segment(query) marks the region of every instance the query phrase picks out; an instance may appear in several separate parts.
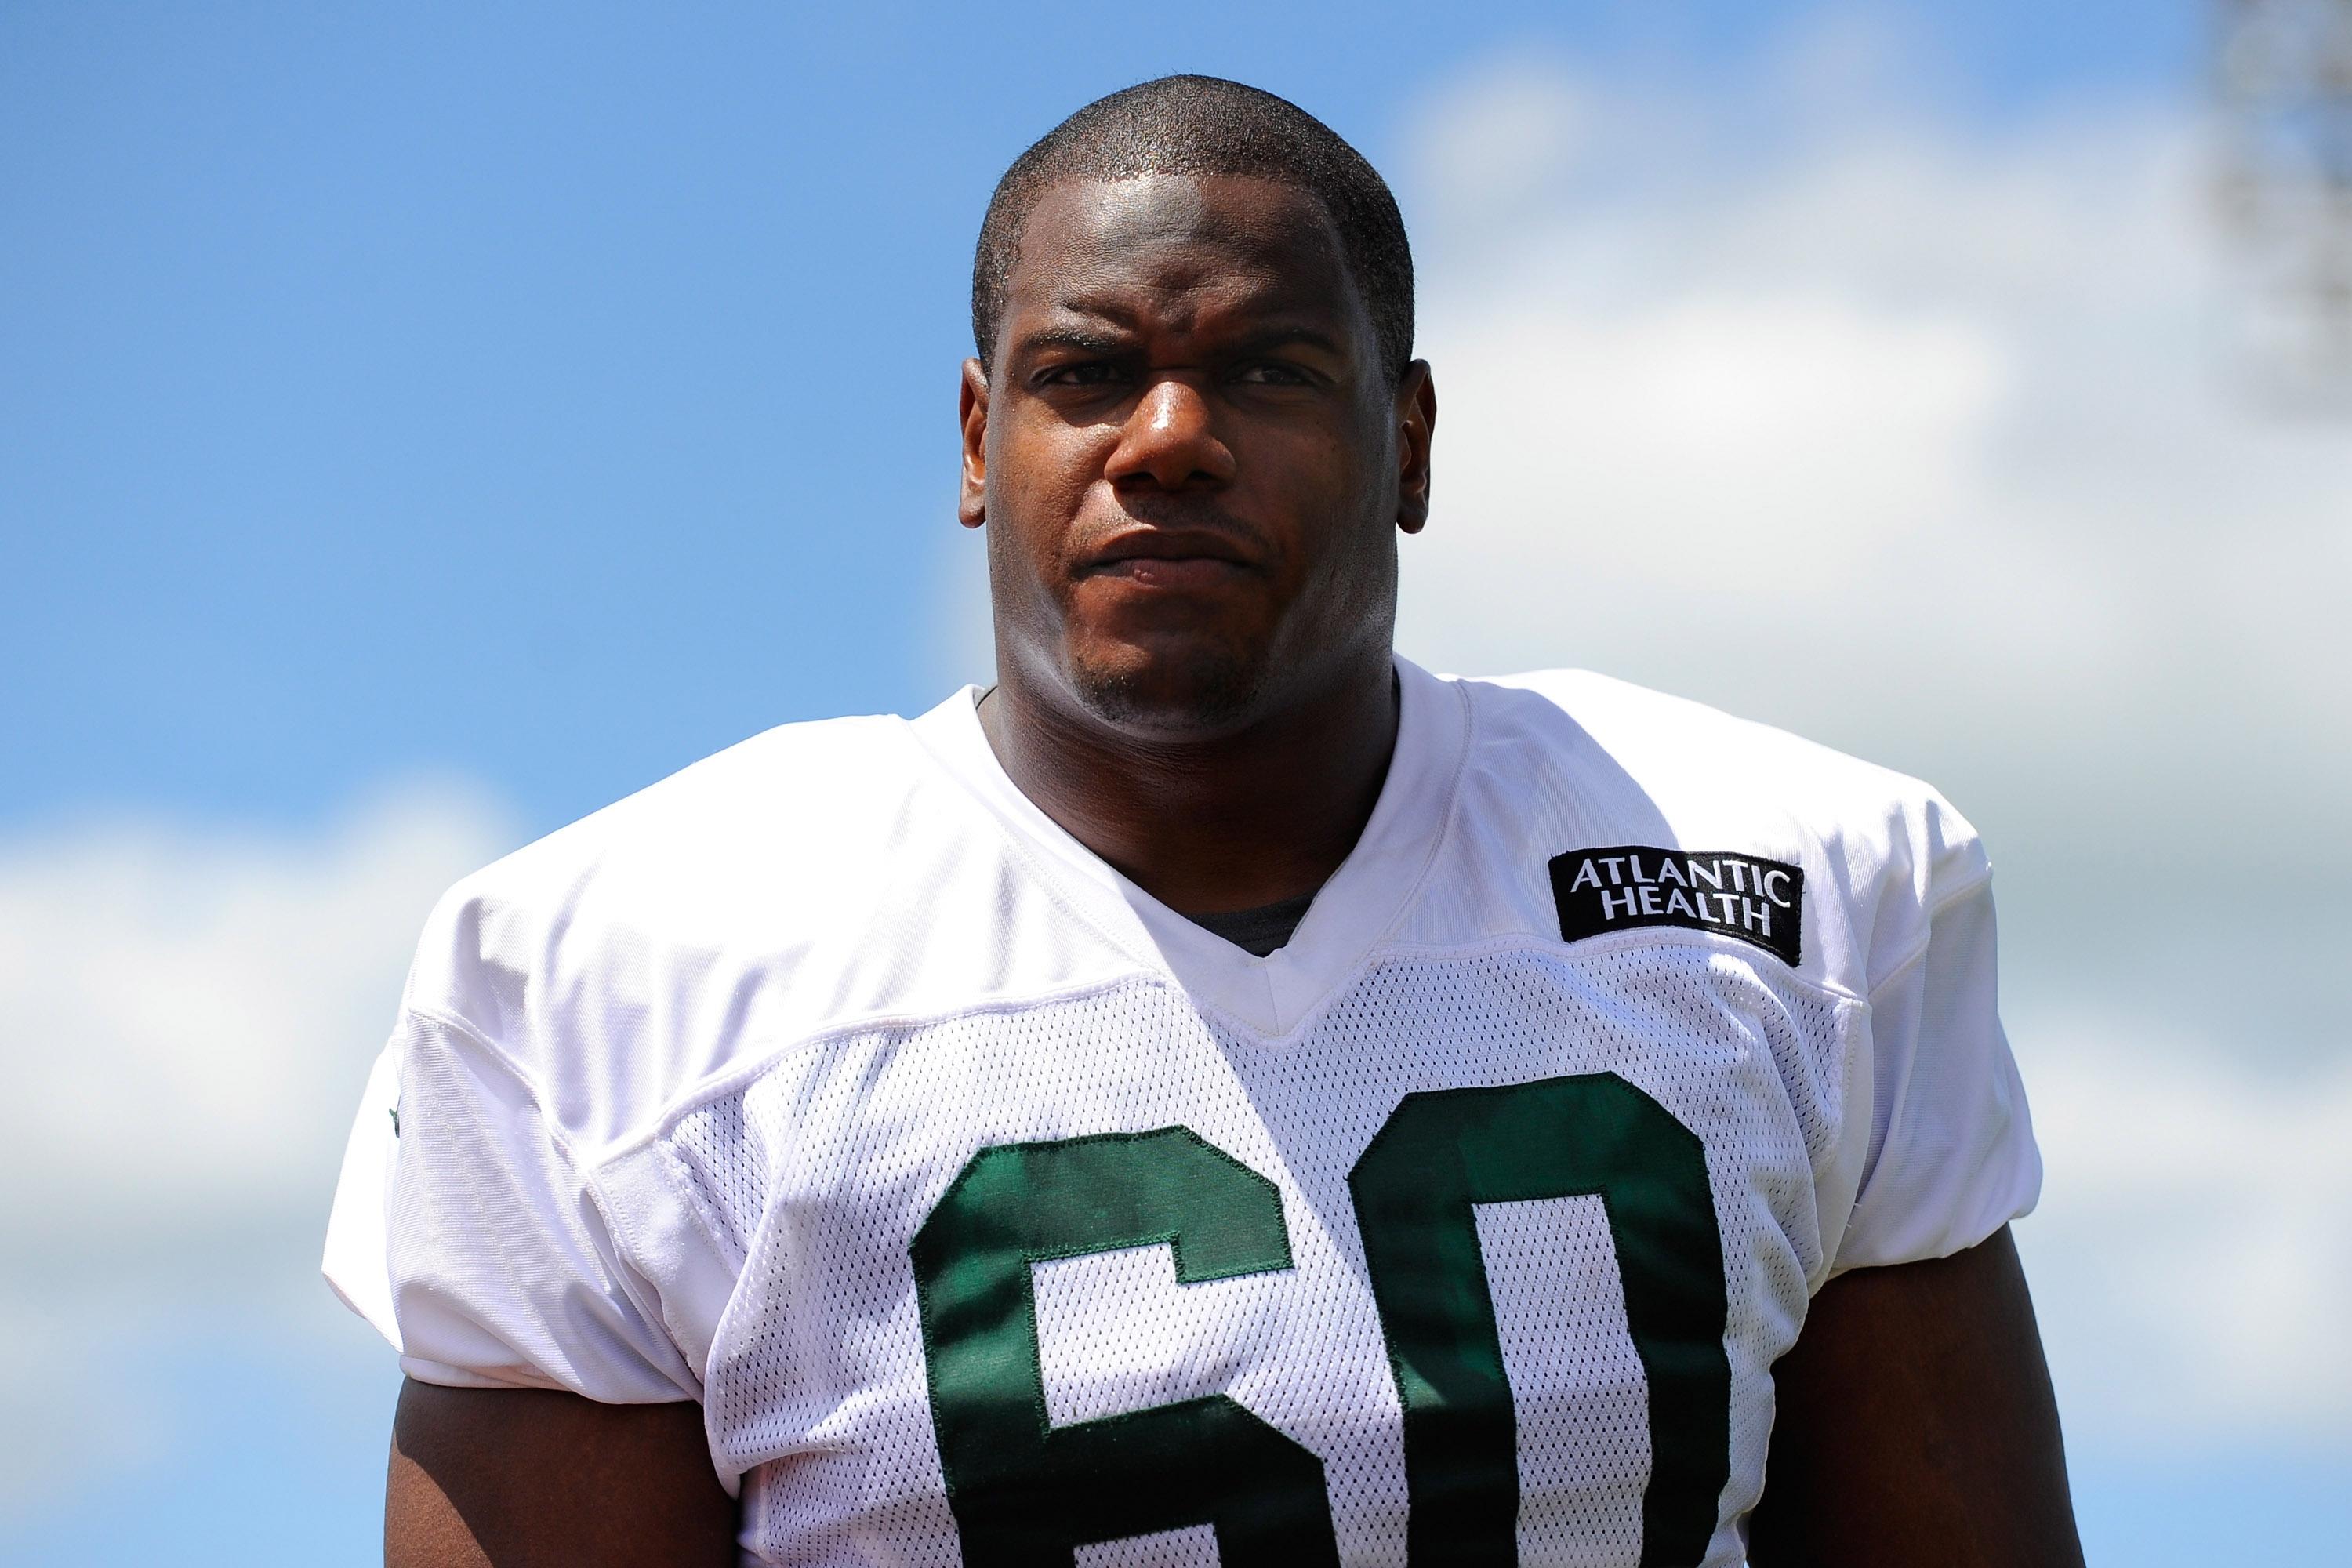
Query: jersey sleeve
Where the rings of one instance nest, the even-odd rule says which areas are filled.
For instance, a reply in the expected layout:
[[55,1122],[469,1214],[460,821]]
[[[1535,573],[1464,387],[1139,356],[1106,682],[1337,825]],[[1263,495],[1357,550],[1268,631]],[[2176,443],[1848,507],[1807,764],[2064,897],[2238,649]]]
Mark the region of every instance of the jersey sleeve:
[[1832,1271],[1942,1258],[1973,1246],[2034,1207],[2042,1171],[2021,1080],[1997,1011],[1996,921],[1989,872],[1971,836],[1947,886],[1929,885],[1924,939],[1871,986],[1872,1130],[1857,1196]]
[[387,1335],[409,1377],[447,1386],[562,1388],[606,1403],[655,1403],[699,1398],[699,1383],[662,1324],[656,1290],[623,1257],[604,1198],[544,1109],[541,1094],[517,1065],[462,1021],[409,1012],[395,1033],[361,1111],[330,1228],[326,1274],[340,1295]]
[[399,1332],[393,1314],[385,1248],[385,1207],[397,1152],[398,1061],[389,1046],[374,1061],[349,1138],[330,1217],[322,1268],[327,1282],[347,1307],[399,1348]]

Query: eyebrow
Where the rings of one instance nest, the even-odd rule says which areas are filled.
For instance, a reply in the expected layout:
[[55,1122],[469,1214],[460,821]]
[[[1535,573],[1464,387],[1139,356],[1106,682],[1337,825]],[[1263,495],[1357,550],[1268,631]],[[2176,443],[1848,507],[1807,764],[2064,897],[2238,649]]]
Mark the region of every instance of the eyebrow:
[[1125,335],[1066,327],[1041,329],[1023,335],[1013,345],[1014,353],[1027,353],[1059,348],[1086,353],[1111,355],[1130,351],[1133,339]]
[[[1014,353],[1032,353],[1057,349],[1110,356],[1132,352],[1134,340],[1130,333],[1094,331],[1079,327],[1051,327],[1025,333],[1013,345]],[[1277,325],[1249,335],[1227,348],[1228,354],[1244,355],[1294,345],[1311,347],[1343,359],[1349,356],[1346,347],[1325,331],[1301,324]]]
[[1263,352],[1275,348],[1296,345],[1316,348],[1338,357],[1347,358],[1348,351],[1345,345],[1323,331],[1303,325],[1277,325],[1243,339],[1235,351],[1242,353]]

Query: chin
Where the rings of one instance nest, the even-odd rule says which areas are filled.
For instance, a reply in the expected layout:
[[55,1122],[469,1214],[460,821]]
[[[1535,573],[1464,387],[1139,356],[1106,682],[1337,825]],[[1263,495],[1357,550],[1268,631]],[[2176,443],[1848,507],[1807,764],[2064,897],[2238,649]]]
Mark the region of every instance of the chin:
[[1241,658],[1229,648],[1199,647],[1174,653],[1130,647],[1120,650],[1124,658],[1101,660],[1075,656],[1066,667],[1071,687],[1087,709],[1104,722],[1123,730],[1173,736],[1220,732],[1241,727],[1254,716],[1267,684],[1264,660]]

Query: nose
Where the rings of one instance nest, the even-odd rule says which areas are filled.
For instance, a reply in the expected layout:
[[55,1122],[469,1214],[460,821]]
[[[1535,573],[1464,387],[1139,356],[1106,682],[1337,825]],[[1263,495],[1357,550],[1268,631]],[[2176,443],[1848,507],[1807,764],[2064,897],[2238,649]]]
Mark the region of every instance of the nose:
[[1235,467],[1233,454],[1217,437],[1209,399],[1185,377],[1162,376],[1147,386],[1129,412],[1106,468],[1106,476],[1117,489],[1150,488],[1171,491],[1195,488],[1221,488],[1232,480]]

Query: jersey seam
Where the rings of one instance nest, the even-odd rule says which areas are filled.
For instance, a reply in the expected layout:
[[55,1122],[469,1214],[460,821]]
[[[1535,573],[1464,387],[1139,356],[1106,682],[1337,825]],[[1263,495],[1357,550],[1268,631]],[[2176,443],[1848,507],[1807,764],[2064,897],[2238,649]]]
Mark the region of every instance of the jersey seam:
[[[1476,957],[1502,952],[1528,951],[1566,957],[1575,949],[1611,951],[1652,943],[1700,948],[1744,959],[1754,944],[1724,932],[1645,926],[1587,938],[1565,944],[1557,936],[1528,929],[1494,935],[1472,943],[1448,944],[1396,942],[1387,944],[1387,952],[1421,957]],[[1869,998],[1830,982],[1812,978],[1774,959],[1777,973],[1791,986],[1835,1006],[1869,1010]]]
[[681,1119],[748,1087],[788,1057],[862,1034],[925,1028],[971,1016],[1005,1013],[1081,999],[1139,982],[1182,991],[1164,974],[1145,967],[1129,973],[1051,990],[985,1000],[978,1005],[918,1013],[877,1013],[840,1022],[777,1044],[757,1057],[733,1066],[719,1077],[698,1083],[669,1102],[646,1129],[607,1145],[603,1158],[608,1162],[624,1158],[655,1141],[668,1136]]
[[[699,1189],[718,1177],[704,1160],[679,1146],[672,1137],[650,1142],[634,1146],[612,1157],[615,1163],[636,1152],[654,1152],[658,1172],[693,1223],[698,1226],[738,1279],[750,1261],[751,1242],[756,1240],[757,1224],[751,1236],[740,1239],[720,1230],[721,1218]],[[764,1208],[758,1220],[764,1224]]]
[[[561,1380],[550,1376],[532,1366],[530,1370],[538,1374],[534,1380],[510,1379],[493,1376],[472,1368],[430,1357],[412,1354],[404,1351],[397,1352],[397,1362],[404,1373],[437,1386],[467,1388],[525,1389],[571,1392]],[[418,1373],[419,1368],[447,1374],[447,1381]],[[530,1367],[530,1363],[511,1363]]]
[[[931,1027],[970,1017],[1003,1014],[1080,1000],[1132,984],[1148,984],[1180,994],[1192,1009],[1240,1032],[1272,1044],[1286,1040],[1322,1016],[1328,1006],[1318,1005],[1288,1032],[1272,1035],[1191,992],[1164,972],[1142,966],[1129,973],[1052,990],[990,999],[978,1005],[914,1013],[877,1013],[841,1022],[779,1044],[714,1079],[698,1083],[668,1103],[646,1128],[604,1146],[600,1163],[615,1162],[672,1134],[682,1119],[746,1089],[790,1057],[862,1034]],[[1516,931],[1460,944],[1379,942],[1349,973],[1349,980],[1390,955],[1465,960],[1515,951],[1564,957],[1567,949],[1556,938],[1534,931]],[[1603,944],[1603,951],[1654,942],[1747,956],[1729,945],[1740,940],[1719,933],[1643,928],[1590,939],[1577,945]],[[1841,1008],[1870,1010],[1868,999],[1779,965],[1780,975],[1791,987]],[[1336,1002],[1346,988],[1343,982],[1330,1000]]]
[[1982,889],[1991,880],[1991,870],[1987,868],[1977,872],[1959,887],[1950,889],[1929,904],[1924,911],[1924,919],[1930,928],[1883,976],[1871,984],[1866,998],[1874,1002],[1880,992],[1892,984],[1926,956],[1932,943],[1932,923],[1946,910],[1962,900]]

